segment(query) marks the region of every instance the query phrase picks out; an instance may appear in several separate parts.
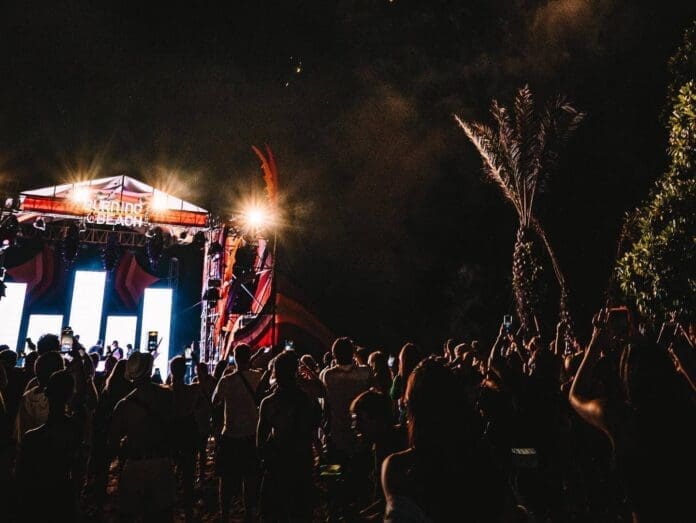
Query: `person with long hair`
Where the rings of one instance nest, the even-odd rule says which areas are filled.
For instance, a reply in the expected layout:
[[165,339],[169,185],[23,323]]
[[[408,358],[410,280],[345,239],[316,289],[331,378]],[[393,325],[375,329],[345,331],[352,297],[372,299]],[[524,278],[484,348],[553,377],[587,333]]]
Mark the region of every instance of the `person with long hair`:
[[314,503],[314,486],[312,482],[313,457],[312,446],[321,416],[318,401],[301,389],[298,383],[298,359],[294,351],[286,351],[274,358],[273,375],[276,386],[271,394],[261,402],[256,441],[264,471],[261,492],[262,515],[264,521],[311,521]]
[[387,456],[382,467],[382,486],[387,504],[385,521],[390,523],[409,522],[489,521],[498,519],[505,484],[500,480],[485,448],[481,447],[479,434],[473,429],[472,414],[468,409],[458,381],[451,371],[438,359],[431,357],[421,362],[409,376],[404,397],[407,414],[409,449]]
[[368,364],[371,368],[373,381],[373,387],[382,393],[388,395],[389,393],[392,381],[391,371],[389,370],[387,357],[382,351],[375,351],[368,357]]
[[403,401],[405,393],[407,381],[411,373],[422,359],[421,350],[413,343],[409,342],[404,344],[399,354],[398,363],[398,372],[394,378],[392,384],[390,391],[390,396],[399,415],[399,422],[405,421],[406,413]]

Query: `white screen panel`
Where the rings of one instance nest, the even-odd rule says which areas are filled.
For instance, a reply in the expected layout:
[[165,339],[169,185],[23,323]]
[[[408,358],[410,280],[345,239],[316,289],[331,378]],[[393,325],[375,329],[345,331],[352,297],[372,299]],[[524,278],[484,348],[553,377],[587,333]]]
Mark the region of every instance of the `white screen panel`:
[[106,271],[76,271],[75,276],[75,281],[71,306],[69,325],[75,334],[80,336],[80,341],[83,346],[88,347],[95,345],[100,338],[100,331],[106,276]]
[[29,317],[27,336],[31,338],[34,343],[37,343],[40,337],[44,334],[54,334],[59,336],[63,327],[63,315],[56,315],[34,314]]
[[106,323],[106,332],[104,341],[104,345],[108,346],[116,339],[126,355],[126,345],[129,344],[135,346],[135,342],[137,322],[137,316],[108,316]]
[[144,352],[147,351],[148,335],[148,331],[158,331],[158,337],[162,340],[159,346],[157,359],[155,359],[154,368],[159,368],[164,380],[168,373],[168,366],[170,339],[170,331],[172,300],[172,289],[156,288],[158,289],[145,289],[144,296],[140,350]]
[[0,299],[0,344],[6,344],[13,350],[18,349],[19,334],[26,293],[26,283],[14,283],[6,282],[6,296]]

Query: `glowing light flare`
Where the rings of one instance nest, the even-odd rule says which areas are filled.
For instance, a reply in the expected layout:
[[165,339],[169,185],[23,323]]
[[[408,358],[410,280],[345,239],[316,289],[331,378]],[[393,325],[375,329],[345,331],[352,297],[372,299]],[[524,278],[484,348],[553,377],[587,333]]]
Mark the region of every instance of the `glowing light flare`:
[[151,202],[151,206],[153,210],[160,211],[166,210],[168,207],[168,195],[160,191],[155,190],[152,197]]
[[73,189],[71,194],[71,198],[74,202],[84,204],[90,201],[92,196],[89,187],[83,186],[78,186]]
[[264,206],[259,204],[250,204],[245,207],[241,213],[241,221],[243,226],[247,229],[252,231],[256,231],[270,227],[275,224],[275,220],[271,210]]

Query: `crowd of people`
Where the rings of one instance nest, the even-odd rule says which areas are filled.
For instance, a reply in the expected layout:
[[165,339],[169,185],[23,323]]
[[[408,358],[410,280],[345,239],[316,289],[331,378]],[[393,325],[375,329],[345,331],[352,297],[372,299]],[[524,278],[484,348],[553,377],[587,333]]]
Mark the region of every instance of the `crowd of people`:
[[[581,345],[562,321],[550,339],[503,325],[488,350],[477,341],[447,340],[442,349],[429,354],[414,343],[406,343],[394,359],[385,351],[360,347],[347,337],[338,338],[322,359],[280,346],[256,351],[241,343],[212,369],[201,361],[190,380],[185,357],[173,357],[165,383],[155,383],[152,354],[134,350],[92,354],[76,344],[71,353],[63,354],[58,336],[44,334],[19,367],[15,350],[0,346],[0,486],[3,521],[60,521],[109,519],[102,509],[111,496],[121,521],[201,519],[200,485],[214,477],[208,466],[212,461],[218,484],[217,506],[204,508],[226,523],[232,516],[249,521],[382,521],[395,522],[504,521],[695,521],[696,511],[691,496],[696,460],[696,359],[694,330],[673,322],[664,325],[658,337],[617,325],[605,310],[595,315],[590,341]],[[118,477],[115,491],[106,488],[112,476]]]

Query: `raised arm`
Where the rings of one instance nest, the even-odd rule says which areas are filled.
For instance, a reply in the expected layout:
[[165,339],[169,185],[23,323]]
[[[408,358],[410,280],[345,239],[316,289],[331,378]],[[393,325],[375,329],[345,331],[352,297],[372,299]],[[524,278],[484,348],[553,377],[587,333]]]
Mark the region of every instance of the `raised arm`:
[[220,380],[216,386],[212,396],[211,401],[213,406],[217,406],[222,404],[224,400],[221,389],[221,386],[223,386],[223,382],[224,376]]
[[494,371],[500,378],[501,370],[502,356],[500,350],[504,344],[507,333],[504,324],[501,324],[498,335],[491,349],[488,360],[487,367],[489,371]]
[[569,395],[570,403],[577,413],[587,422],[595,426],[609,435],[605,417],[606,411],[606,398],[593,397],[591,390],[594,379],[594,368],[600,357],[601,346],[606,342],[605,327],[607,314],[601,310],[593,319],[594,328],[591,341],[585,351],[584,357],[573,381]]
[[682,326],[678,324],[675,333],[674,340],[668,349],[669,354],[672,359],[677,371],[686,381],[694,393],[696,393],[696,350],[690,341]]

